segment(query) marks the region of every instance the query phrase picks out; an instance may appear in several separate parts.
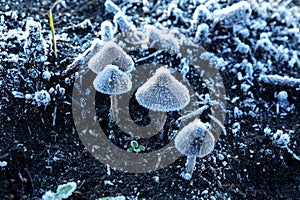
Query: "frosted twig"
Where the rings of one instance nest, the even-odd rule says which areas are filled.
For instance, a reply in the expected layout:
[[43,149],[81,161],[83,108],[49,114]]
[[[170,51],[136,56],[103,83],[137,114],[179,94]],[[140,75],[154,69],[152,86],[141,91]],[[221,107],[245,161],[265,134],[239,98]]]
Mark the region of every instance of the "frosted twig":
[[207,105],[205,105],[196,110],[188,114],[184,115],[177,119],[176,123],[179,122],[185,121],[198,115],[202,114],[204,110],[208,109],[210,107]]
[[261,82],[268,84],[276,85],[285,86],[295,87],[300,86],[300,80],[299,78],[295,78],[286,76],[274,75],[260,75],[259,79],[257,79]]
[[217,118],[212,115],[209,114],[208,116],[218,125],[220,126],[224,134],[224,135],[228,135],[227,134],[225,127]]
[[164,50],[159,50],[145,57],[143,57],[135,61],[136,63],[139,62],[146,60],[152,57],[156,56],[162,52]]
[[295,154],[288,146],[285,146],[285,147],[287,150],[293,157],[294,158],[299,161],[300,161],[300,157]]

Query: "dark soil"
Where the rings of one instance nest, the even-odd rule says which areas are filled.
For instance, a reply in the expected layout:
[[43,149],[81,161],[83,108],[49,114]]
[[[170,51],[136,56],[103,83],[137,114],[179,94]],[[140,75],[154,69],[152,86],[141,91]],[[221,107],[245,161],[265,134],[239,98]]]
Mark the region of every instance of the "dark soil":
[[[84,146],[76,130],[73,119],[79,116],[72,116],[72,95],[76,69],[67,74],[62,73],[78,55],[90,47],[91,41],[99,36],[101,22],[113,19],[113,15],[104,10],[104,1],[83,0],[74,2],[66,0],[66,9],[59,3],[53,8],[54,24],[57,34],[67,33],[71,40],[57,39],[58,59],[48,52],[48,59],[40,69],[37,63],[27,63],[23,47],[25,41],[14,38],[0,38],[0,106],[1,110],[0,139],[0,161],[7,161],[7,167],[0,167],[0,199],[40,199],[47,190],[55,191],[58,185],[73,181],[77,182],[78,187],[69,199],[95,199],[108,196],[124,196],[128,199],[293,199],[300,199],[300,161],[296,159],[285,149],[275,144],[271,137],[265,135],[264,130],[267,126],[274,132],[282,130],[290,134],[289,147],[296,155],[300,155],[300,88],[266,84],[258,81],[259,69],[253,73],[253,84],[247,92],[243,91],[240,86],[248,80],[238,80],[237,74],[239,70],[244,76],[248,73],[244,69],[233,68],[234,64],[242,63],[244,59],[251,60],[251,56],[240,55],[238,51],[230,55],[224,51],[222,44],[230,44],[229,48],[235,49],[236,45],[232,43],[233,29],[218,27],[211,37],[213,46],[202,44],[207,50],[230,62],[227,67],[221,71],[228,99],[227,104],[227,115],[225,125],[227,134],[221,135],[212,154],[198,160],[192,179],[188,181],[179,176],[185,166],[186,157],[182,156],[177,161],[162,169],[146,173],[128,173],[112,169],[109,174],[107,167],[92,156]],[[122,149],[134,139],[147,147],[146,152],[161,148],[170,142],[169,135],[180,128],[173,122],[181,116],[180,111],[168,112],[167,125],[164,126],[164,131],[147,140],[131,136],[119,130],[117,126],[108,127],[108,116],[110,105],[110,96],[96,93],[97,118],[105,118],[99,122],[109,138],[110,130],[114,130],[115,136],[111,141]],[[44,38],[49,41],[48,12],[54,3],[46,1],[1,1],[0,16],[4,16],[4,22],[0,22],[1,27],[5,27],[2,33],[18,28],[24,31],[27,19],[31,18],[41,23]],[[18,91],[28,95],[42,89],[48,90],[54,88],[49,106],[37,106],[34,101],[15,97],[12,91]],[[276,62],[272,56],[274,67],[272,73],[300,78],[300,66],[286,67],[288,61]],[[274,97],[274,92],[286,91],[289,95],[288,101],[296,107],[290,111],[276,112],[277,98]],[[148,111],[139,105],[133,97],[130,104],[131,115],[133,119],[143,117],[139,125],[146,125],[150,122],[147,117]],[[192,72],[186,76],[196,92],[207,93],[207,88],[201,87],[203,82],[200,76]],[[288,24],[275,18],[267,17],[267,27],[273,27],[275,35]],[[180,67],[176,68],[180,58],[166,53],[162,53],[163,58],[159,62],[163,64],[174,63],[170,67],[180,71]],[[285,47],[297,51],[299,57],[299,37],[296,43],[295,38],[289,35],[287,41],[276,41]],[[249,26],[250,37],[243,40],[247,44],[252,45],[252,39],[258,40],[260,33],[267,30],[252,30]],[[256,51],[252,54],[264,64],[268,62],[267,52]],[[50,81],[42,79],[40,73],[47,69],[52,73]],[[73,26],[87,19],[93,24],[84,28]],[[38,70],[39,76],[33,79],[28,71],[33,68]],[[250,19],[258,19],[261,14],[254,10]],[[19,55],[18,62],[9,61],[9,56]],[[229,38],[216,41],[217,36],[228,34]],[[208,121],[207,112],[199,116],[204,122]],[[134,51],[129,54],[137,57],[144,52]],[[179,21],[174,27],[185,27],[184,23]],[[142,12],[139,3],[135,3],[136,10]],[[235,107],[243,112],[239,115],[235,115]],[[141,14],[140,17],[149,17],[149,13]],[[65,93],[61,94],[59,88],[65,88]],[[277,33],[274,27],[280,27]],[[13,10],[18,17],[14,18]],[[231,99],[239,97],[235,102]],[[240,128],[236,130],[237,122]],[[109,180],[113,184],[106,184]]]

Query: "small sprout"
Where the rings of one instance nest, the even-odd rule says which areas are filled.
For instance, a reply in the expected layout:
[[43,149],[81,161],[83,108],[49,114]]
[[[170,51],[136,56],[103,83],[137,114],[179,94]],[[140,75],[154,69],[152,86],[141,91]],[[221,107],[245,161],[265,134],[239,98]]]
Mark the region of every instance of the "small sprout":
[[42,197],[43,200],[57,200],[68,199],[66,198],[70,197],[77,187],[77,184],[74,182],[68,182],[68,183],[61,185],[58,186],[56,193],[54,193],[51,191],[47,191]]
[[109,21],[105,21],[101,23],[101,39],[104,41],[108,41],[112,40],[112,39],[114,35],[113,26],[111,22]]
[[53,20],[52,10],[50,8],[49,13],[49,24],[51,32],[51,38],[52,50],[55,57],[57,57],[57,50],[56,43],[55,34],[55,30]]
[[132,84],[131,80],[128,74],[122,71],[116,66],[112,65],[108,65],[103,71],[99,73],[93,83],[94,86],[97,91],[105,94],[109,94],[112,95],[111,98],[110,120],[110,124],[111,123],[118,120],[117,100],[116,95],[119,94],[125,93],[131,90]]
[[175,146],[178,151],[187,156],[186,168],[186,172],[182,173],[183,179],[184,178],[188,180],[190,179],[194,170],[195,165],[197,157],[201,158],[212,152],[214,148],[215,140],[214,136],[213,135],[207,128],[204,123],[202,123],[199,119],[195,119],[194,121],[190,123],[181,130],[178,133],[175,138]]
[[107,65],[115,65],[119,67],[119,69],[125,72],[129,72],[133,70],[134,66],[134,63],[130,56],[126,54],[126,52],[114,42],[113,41],[109,41],[102,44],[102,48],[90,59],[88,63],[88,67],[96,73],[100,73]]
[[169,69],[163,67],[159,67],[161,68],[157,69],[154,75],[138,89],[135,95],[137,100],[139,104],[148,109],[155,111],[160,111],[167,112],[172,111],[179,110],[185,107],[189,103],[190,99],[189,92],[187,88],[174,77],[170,73]]
[[137,153],[141,152],[139,151],[144,151],[145,149],[146,148],[142,145],[139,145],[137,141],[134,140],[130,142],[131,147],[126,150],[129,152],[133,152],[133,151]]

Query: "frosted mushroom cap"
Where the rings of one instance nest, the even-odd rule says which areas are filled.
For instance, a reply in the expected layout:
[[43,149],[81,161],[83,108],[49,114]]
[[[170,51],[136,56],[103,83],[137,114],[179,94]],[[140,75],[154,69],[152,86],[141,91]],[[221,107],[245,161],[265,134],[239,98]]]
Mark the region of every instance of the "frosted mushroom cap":
[[118,66],[121,71],[125,72],[129,72],[133,70],[134,64],[134,63],[130,56],[120,47],[114,42],[112,41],[108,41],[103,43],[103,47],[90,59],[88,63],[88,67],[96,73],[100,73],[107,65],[114,65]]
[[190,123],[181,130],[178,133],[175,138],[175,146],[178,151],[187,156],[194,156],[202,158],[213,151],[215,142],[215,139],[213,135],[199,119],[197,119]]
[[130,77],[126,73],[121,71],[117,66],[112,65],[108,65],[102,72],[98,74],[93,83],[95,89],[99,92],[106,94],[120,94],[128,92],[131,88],[132,87],[132,83]]
[[183,108],[189,103],[190,99],[189,93],[188,89],[171,75],[169,70],[163,67],[157,69],[154,75],[143,84],[137,91],[135,95],[138,102],[142,106],[151,110],[158,111],[165,111],[165,112],[178,110]]

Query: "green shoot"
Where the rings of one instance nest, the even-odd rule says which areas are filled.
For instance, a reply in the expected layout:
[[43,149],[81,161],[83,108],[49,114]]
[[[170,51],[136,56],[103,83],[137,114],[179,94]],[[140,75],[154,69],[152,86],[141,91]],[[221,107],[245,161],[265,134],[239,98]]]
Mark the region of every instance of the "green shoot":
[[55,35],[55,31],[54,27],[53,20],[52,10],[50,8],[49,13],[49,19],[50,27],[52,38],[51,37],[52,46],[52,50],[53,52],[55,57],[57,57],[57,51],[56,44]]
[[144,151],[145,149],[146,148],[142,145],[139,145],[137,141],[133,140],[134,141],[131,141],[130,145],[132,146],[126,150],[129,152],[133,152],[133,151],[137,153],[141,151]]

